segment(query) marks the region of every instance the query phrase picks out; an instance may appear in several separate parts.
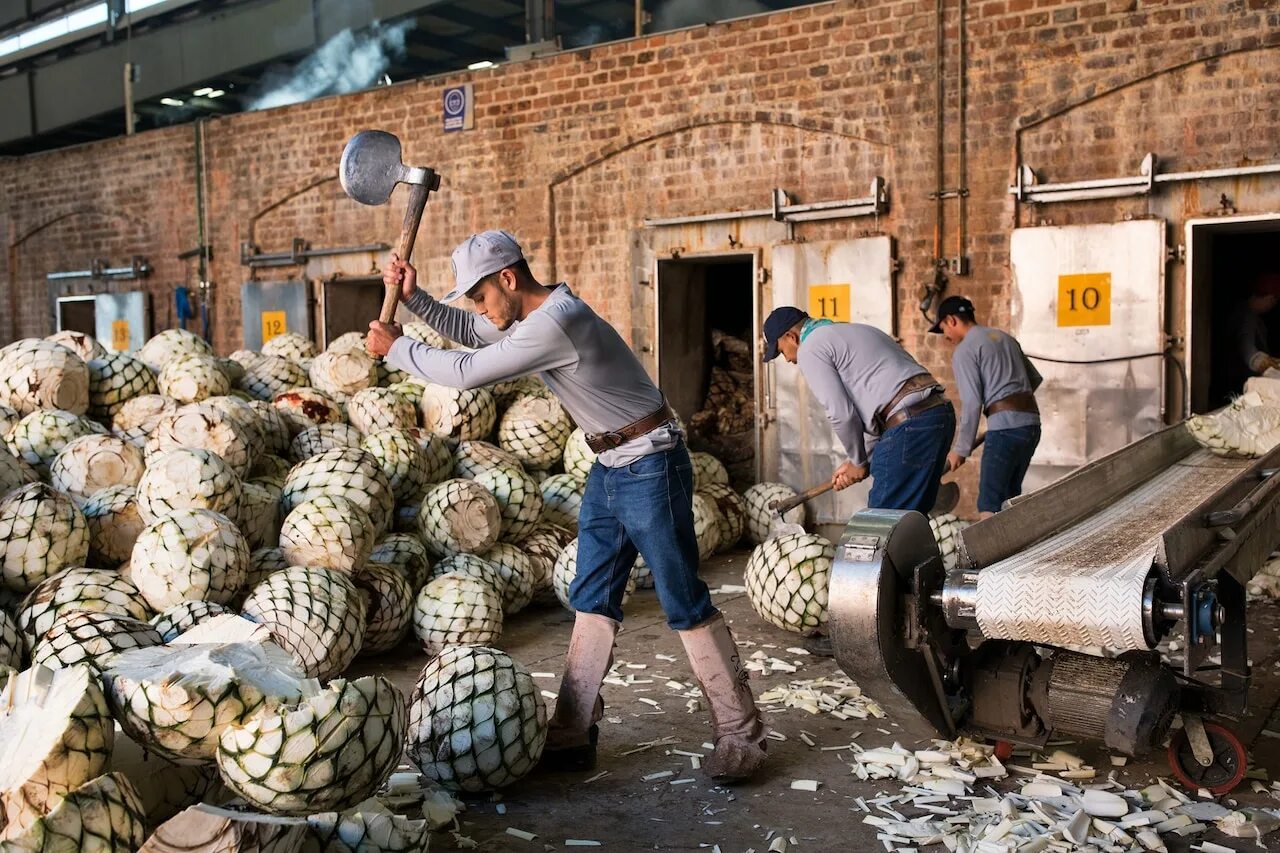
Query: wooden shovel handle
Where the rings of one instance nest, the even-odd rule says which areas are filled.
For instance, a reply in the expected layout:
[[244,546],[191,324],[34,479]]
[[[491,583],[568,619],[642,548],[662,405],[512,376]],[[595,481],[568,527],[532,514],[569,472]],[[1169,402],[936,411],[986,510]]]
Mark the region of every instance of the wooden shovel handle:
[[772,502],[770,505],[780,516],[794,508],[833,489],[833,483],[829,481],[823,484],[813,487],[793,497]]
[[[410,261],[420,223],[431,188],[428,183],[409,184],[408,204],[405,211],[403,223],[397,245],[398,258],[406,262]],[[396,285],[387,285],[379,322],[389,323],[393,321],[400,294],[400,288]]]

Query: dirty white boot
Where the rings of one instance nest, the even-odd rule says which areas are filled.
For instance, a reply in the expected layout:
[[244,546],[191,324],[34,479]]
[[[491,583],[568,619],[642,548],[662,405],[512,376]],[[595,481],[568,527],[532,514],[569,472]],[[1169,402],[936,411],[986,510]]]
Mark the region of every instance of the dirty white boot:
[[600,689],[612,663],[612,654],[619,623],[607,617],[595,614],[579,612],[576,617],[554,713],[550,721],[547,742],[537,769],[546,771],[569,770],[585,771],[594,768],[596,756],[597,724],[603,713]]
[[768,731],[755,704],[746,671],[742,668],[736,644],[721,613],[696,627],[679,633],[694,673],[708,702],[714,734],[714,752],[704,767],[709,776],[721,781],[739,781],[750,777],[764,762],[766,755],[766,736]]

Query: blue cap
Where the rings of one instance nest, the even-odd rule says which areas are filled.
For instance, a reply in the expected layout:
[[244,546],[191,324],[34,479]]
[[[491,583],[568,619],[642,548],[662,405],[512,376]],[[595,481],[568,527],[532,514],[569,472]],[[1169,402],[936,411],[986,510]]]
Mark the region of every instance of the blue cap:
[[503,230],[491,230],[470,236],[455,249],[452,256],[452,264],[455,277],[455,287],[439,301],[446,303],[451,302],[464,295],[483,278],[517,263],[525,257],[514,236]]
[[808,318],[808,314],[793,306],[783,306],[772,311],[764,322],[763,327],[765,346],[764,361],[768,362],[779,356],[778,341],[787,331]]

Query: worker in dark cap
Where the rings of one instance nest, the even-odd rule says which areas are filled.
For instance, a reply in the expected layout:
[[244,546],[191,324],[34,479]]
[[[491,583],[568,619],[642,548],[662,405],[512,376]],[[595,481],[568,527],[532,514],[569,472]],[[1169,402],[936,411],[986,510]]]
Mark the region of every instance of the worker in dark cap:
[[812,318],[796,307],[776,308],[764,322],[765,362],[782,355],[789,363],[798,364],[811,392],[819,399],[848,458],[833,472],[832,484],[838,491],[870,477],[873,481],[868,500],[869,508],[913,510],[927,514],[933,507],[955,428],[955,414],[939,383],[889,335],[869,325]]
[[1043,380],[1014,338],[1003,331],[978,325],[973,303],[961,295],[944,298],[930,333],[941,334],[957,348],[953,356],[953,371],[960,394],[961,414],[955,443],[947,458],[947,471],[961,467],[974,450],[980,417],[987,415],[987,429],[982,459],[977,506],[982,519],[999,511],[1005,500],[1021,494],[1023,481],[1041,436],[1040,415],[1033,393]]

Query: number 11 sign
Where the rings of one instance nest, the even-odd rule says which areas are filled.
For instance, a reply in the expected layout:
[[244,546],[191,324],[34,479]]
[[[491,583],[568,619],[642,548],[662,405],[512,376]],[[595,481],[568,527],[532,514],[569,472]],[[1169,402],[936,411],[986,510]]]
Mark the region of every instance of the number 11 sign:
[[851,317],[850,284],[846,283],[810,285],[808,289],[808,312],[811,317],[833,320],[839,322],[849,322]]

